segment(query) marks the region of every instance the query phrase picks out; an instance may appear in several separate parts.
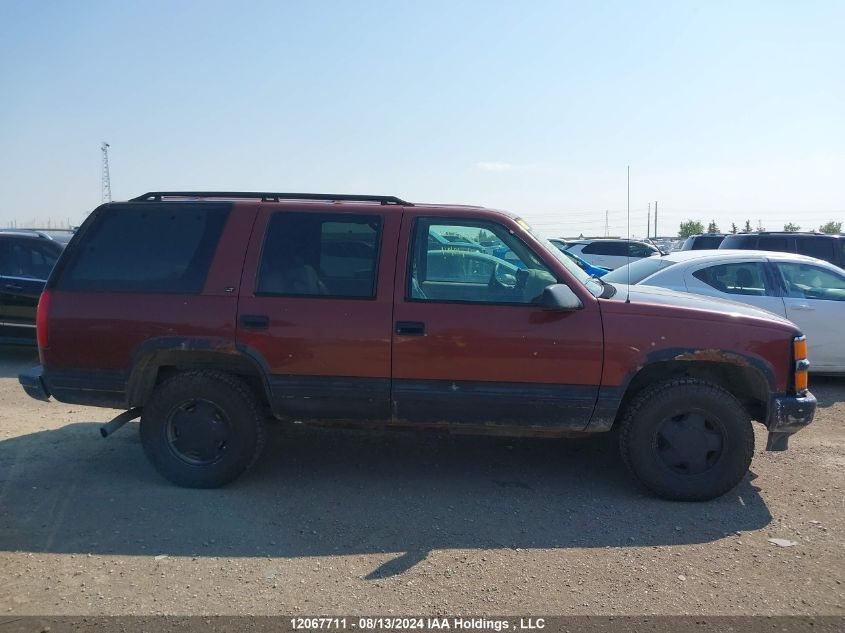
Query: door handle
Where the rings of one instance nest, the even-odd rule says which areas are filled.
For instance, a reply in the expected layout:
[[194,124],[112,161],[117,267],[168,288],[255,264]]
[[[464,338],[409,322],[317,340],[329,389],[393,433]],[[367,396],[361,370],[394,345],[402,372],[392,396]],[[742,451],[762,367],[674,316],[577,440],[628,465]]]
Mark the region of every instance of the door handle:
[[792,307],[797,310],[810,311],[812,311],[816,309],[807,304],[799,304]]
[[269,325],[269,317],[266,315],[240,315],[240,322],[243,327],[251,329],[268,329]]
[[423,322],[413,321],[397,321],[395,325],[395,333],[398,335],[421,336],[425,335],[425,326]]
[[21,291],[24,289],[23,286],[15,284],[5,284],[6,285],[4,287],[8,290]]

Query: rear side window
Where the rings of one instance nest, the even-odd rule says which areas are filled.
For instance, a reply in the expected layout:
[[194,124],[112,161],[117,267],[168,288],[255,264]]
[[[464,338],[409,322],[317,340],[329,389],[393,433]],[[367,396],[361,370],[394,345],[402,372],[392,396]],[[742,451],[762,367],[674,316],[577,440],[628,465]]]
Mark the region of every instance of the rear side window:
[[378,254],[381,230],[381,217],[376,215],[362,215],[278,212],[271,217],[263,248],[256,291],[257,295],[342,297],[351,298],[375,298]]
[[57,286],[65,290],[93,290],[174,293],[200,293],[204,285],[209,267],[231,208],[229,203],[142,203],[111,206],[79,237],[79,244],[74,244]]
[[802,238],[797,238],[797,253],[831,262],[835,262],[834,255],[834,240],[826,238],[821,238],[806,237]]
[[787,238],[783,237],[759,237],[758,249],[777,252],[792,252],[789,247]]
[[769,290],[766,280],[764,265],[758,262],[739,262],[712,266],[700,269],[692,273],[694,277],[723,293],[741,295],[764,296],[773,294]]

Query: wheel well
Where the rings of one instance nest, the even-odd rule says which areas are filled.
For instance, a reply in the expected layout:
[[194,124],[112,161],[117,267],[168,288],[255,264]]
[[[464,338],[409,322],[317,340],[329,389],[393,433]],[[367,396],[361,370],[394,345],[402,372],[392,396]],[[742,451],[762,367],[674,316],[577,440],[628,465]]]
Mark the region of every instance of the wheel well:
[[177,374],[190,370],[211,369],[228,373],[239,377],[250,387],[262,408],[270,409],[269,389],[264,374],[259,365],[252,359],[240,353],[228,353],[197,351],[166,350],[158,352],[137,364],[130,377],[128,398],[130,406],[144,406],[151,396],[156,386]]
[[759,371],[751,366],[711,361],[666,361],[653,363],[641,369],[629,383],[617,413],[616,422],[621,419],[632,399],[644,389],[658,382],[683,377],[696,378],[719,386],[727,391],[737,399],[753,420],[765,421],[768,413],[769,389],[768,383]]

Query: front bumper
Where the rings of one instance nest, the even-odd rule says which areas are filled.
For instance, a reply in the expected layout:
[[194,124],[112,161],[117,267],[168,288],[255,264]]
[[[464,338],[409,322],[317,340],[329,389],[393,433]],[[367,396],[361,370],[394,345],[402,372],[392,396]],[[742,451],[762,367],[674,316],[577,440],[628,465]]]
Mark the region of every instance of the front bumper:
[[788,449],[788,437],[812,423],[817,406],[817,401],[814,395],[808,391],[802,396],[775,396],[770,403],[768,420],[766,426],[770,429],[766,448],[770,451],[783,451]]
[[43,370],[41,366],[38,366],[18,375],[19,382],[27,394],[34,399],[45,401],[49,401],[50,395],[43,380]]

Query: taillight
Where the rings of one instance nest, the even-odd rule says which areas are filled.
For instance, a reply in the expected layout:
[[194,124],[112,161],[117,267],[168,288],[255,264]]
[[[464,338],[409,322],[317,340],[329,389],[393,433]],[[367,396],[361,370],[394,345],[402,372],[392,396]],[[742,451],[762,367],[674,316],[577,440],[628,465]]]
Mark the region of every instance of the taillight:
[[48,315],[51,293],[48,289],[41,294],[38,304],[36,316],[36,326],[37,342],[40,349],[45,349],[48,345]]
[[807,357],[807,344],[805,336],[799,336],[794,338],[793,347],[795,363],[794,374],[795,393],[805,392],[808,388],[808,371],[810,363]]

